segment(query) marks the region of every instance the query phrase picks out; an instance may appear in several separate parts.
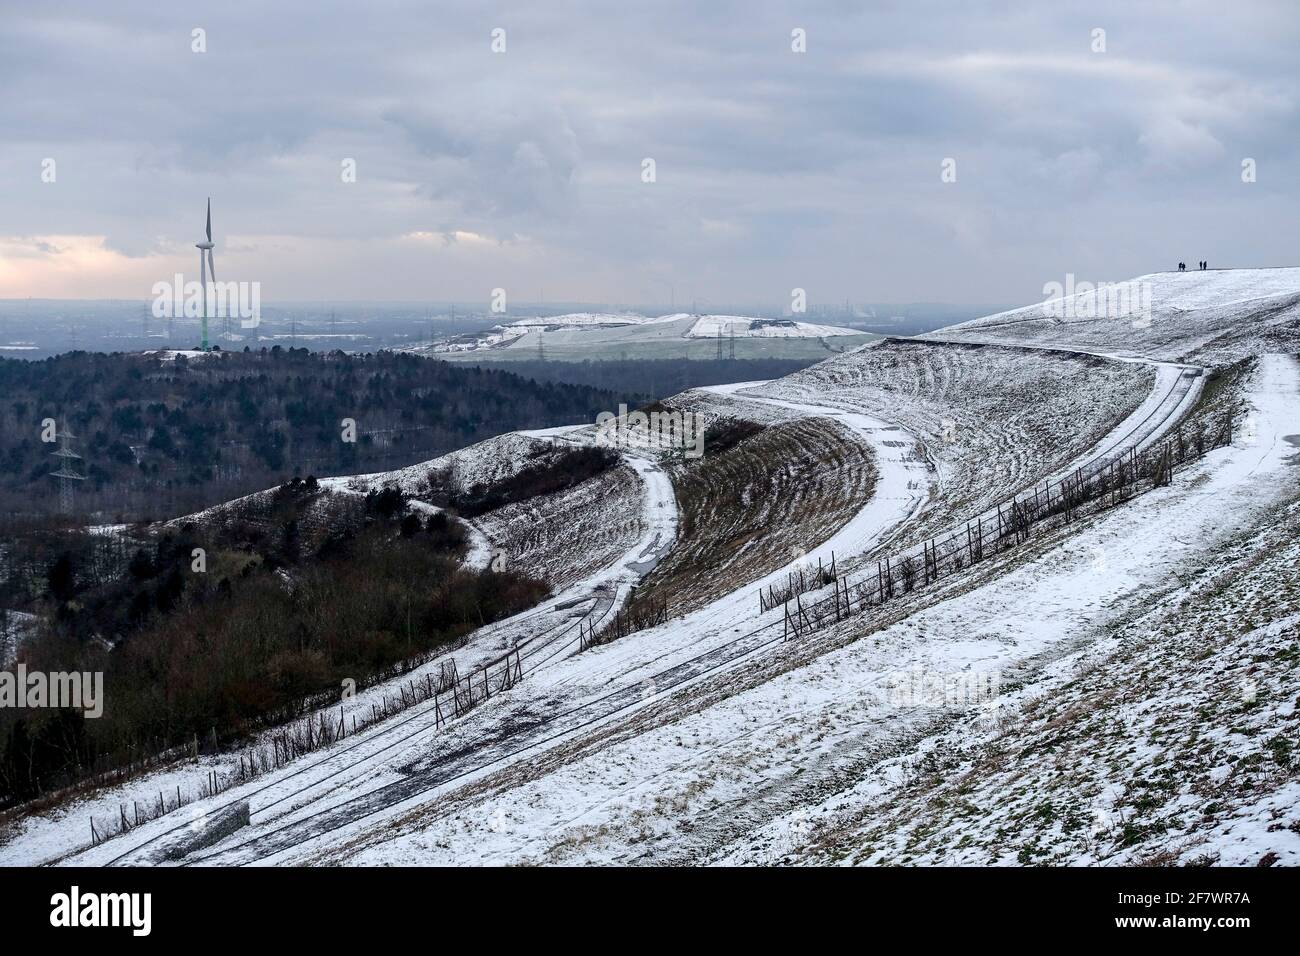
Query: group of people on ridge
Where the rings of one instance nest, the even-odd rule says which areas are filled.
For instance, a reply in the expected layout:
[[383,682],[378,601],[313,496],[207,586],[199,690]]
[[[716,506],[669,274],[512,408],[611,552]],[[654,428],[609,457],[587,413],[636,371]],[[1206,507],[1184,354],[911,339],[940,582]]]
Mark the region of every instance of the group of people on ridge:
[[[1208,261],[1203,260],[1198,263],[1198,267],[1200,271],[1204,271],[1208,269]],[[1187,268],[1186,264],[1182,262],[1178,262],[1178,271],[1185,272]]]

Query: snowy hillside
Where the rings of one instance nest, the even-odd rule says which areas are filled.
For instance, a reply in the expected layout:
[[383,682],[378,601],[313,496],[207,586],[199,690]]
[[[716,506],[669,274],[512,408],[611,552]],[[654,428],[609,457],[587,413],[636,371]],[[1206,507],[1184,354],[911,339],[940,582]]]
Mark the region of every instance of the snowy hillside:
[[1276,268],[1154,273],[1122,282],[1113,290],[1085,291],[938,330],[921,337],[949,341],[1021,343],[1151,356],[1171,361],[1186,360],[1216,365],[1268,351],[1289,352],[1300,350],[1300,268]]
[[[534,609],[479,630],[443,657],[307,717],[349,715],[401,696],[401,713],[247,782],[233,776],[245,752],[192,760],[12,822],[0,848],[0,861],[92,864],[843,863],[1300,863],[1299,764],[1295,754],[1300,478],[1300,370],[1294,340],[1300,269],[1150,276],[1151,323],[1048,316],[1036,305],[915,339],[872,341],[783,379],[690,390],[650,410],[700,415],[707,428],[700,458],[633,444],[617,445],[617,467],[571,487],[489,509],[472,519],[478,555],[497,548],[555,582],[554,593]],[[420,499],[433,472],[487,487],[507,483],[533,460],[599,442],[593,425],[506,436],[400,472],[329,481],[328,494],[353,495],[395,484]],[[86,820],[210,772],[230,781],[220,792],[89,847]],[[685,336],[702,318],[637,323],[587,322],[542,336]],[[470,698],[416,697],[453,659]],[[248,823],[212,833],[208,821],[247,806]],[[517,680],[500,669],[515,653],[521,660]]]
[[1153,391],[1158,377],[1173,383],[1181,373],[1136,363],[1102,362],[1069,353],[889,340],[826,361],[744,394],[794,400],[865,413],[899,425],[921,441],[934,487],[930,504],[910,530],[930,534],[981,511],[1081,456],[1138,409]]
[[608,314],[600,313],[576,313],[552,317],[538,317],[521,319],[504,326],[504,330],[539,329],[550,330],[641,327],[669,323],[679,325],[690,323],[685,335],[689,337],[746,336],[771,337],[814,337],[860,335],[860,331],[840,327],[807,323],[786,318],[771,319],[740,316],[675,313],[652,317],[631,313]]
[[520,319],[499,327],[505,331],[524,330],[539,328],[553,330],[635,326],[675,321],[682,318],[682,314],[671,314],[658,317],[650,317],[631,312],[615,313],[590,313],[585,312],[551,316],[528,317]]
[[735,349],[737,358],[826,356],[878,338],[858,330],[799,321],[791,318],[769,319],[743,316],[675,313],[652,317],[631,313],[576,313],[551,317],[528,317],[497,326],[485,333],[461,336],[441,342],[419,351],[447,360],[534,358],[540,353],[551,359],[644,358],[715,358],[720,341],[726,357]]
[[720,315],[702,315],[697,317],[687,333],[689,337],[699,338],[738,337],[789,338],[811,338],[861,335],[859,331],[833,326],[807,323],[786,318],[765,319]]

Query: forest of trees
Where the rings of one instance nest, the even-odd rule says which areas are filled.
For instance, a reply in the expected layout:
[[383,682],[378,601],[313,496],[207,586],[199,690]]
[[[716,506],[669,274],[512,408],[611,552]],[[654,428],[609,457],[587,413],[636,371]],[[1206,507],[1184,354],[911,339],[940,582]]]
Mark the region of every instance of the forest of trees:
[[399,491],[390,487],[362,496],[326,493],[311,476],[193,522],[106,534],[65,533],[48,543],[37,611],[41,624],[21,649],[28,670],[104,673],[104,716],[90,721],[74,711],[0,709],[0,808],[214,733],[224,742],[296,716],[315,697],[335,693],[346,678],[361,686],[483,625],[533,606],[550,591],[547,583],[518,572],[468,569],[459,560],[466,546],[466,531],[454,515],[413,511]]
[[[350,678],[360,685],[383,677],[483,625],[533,606],[549,592],[549,583],[522,573],[465,568],[461,561],[468,535],[459,519],[576,485],[619,462],[609,448],[570,449],[528,463],[510,478],[490,486],[461,486],[453,476],[430,470],[421,497],[445,510],[412,509],[394,486],[362,496],[326,491],[313,475],[380,471],[416,463],[506,431],[594,419],[599,412],[639,403],[640,385],[663,381],[669,391],[734,377],[740,364],[749,377],[773,377],[801,362],[542,363],[545,372],[602,382],[608,389],[529,378],[532,368],[484,369],[392,353],[353,355],[276,349],[164,360],[156,355],[73,353],[39,362],[0,360],[0,601],[6,638],[15,613],[23,615],[21,657],[29,670],[105,673],[104,716],[88,721],[77,711],[0,709],[0,806],[13,805],[200,738],[230,741],[291,718]],[[49,418],[73,433],[74,466],[88,477],[76,487],[74,515],[61,518],[52,444],[41,439]],[[355,421],[356,442],[344,441],[345,418]]]
[[584,447],[564,450],[556,455],[547,456],[526,465],[513,475],[489,485],[475,484],[469,487],[460,487],[453,477],[443,472],[431,471],[427,481],[427,500],[442,507],[453,508],[459,514],[471,518],[515,502],[541,495],[557,493],[592,478],[619,463],[620,457],[614,449],[602,447]]
[[[157,355],[75,352],[36,362],[0,358],[0,510],[12,528],[37,523],[61,510],[54,452],[45,423],[50,418],[75,437],[69,447],[83,458],[73,466],[88,480],[75,483],[74,513],[91,521],[114,522],[178,516],[307,473],[321,475],[386,470],[427,459],[507,431],[594,420],[597,413],[636,398],[634,392],[540,382],[505,371],[455,365],[392,352],[354,355],[277,348],[163,360]],[[355,421],[355,442],[345,441],[343,419]]]
[[512,372],[538,381],[580,385],[624,393],[631,393],[641,401],[665,398],[695,387],[779,378],[814,364],[822,359],[635,359],[583,361],[579,362],[530,359],[476,362],[475,366],[487,370]]
[[[438,482],[440,500],[453,512],[413,511],[395,487],[360,496],[326,492],[313,475],[378,471],[407,466],[507,431],[591,420],[635,394],[532,380],[509,372],[458,366],[397,353],[354,355],[275,349],[193,357],[73,352],[40,362],[0,361],[0,602],[6,641],[21,627],[21,658],[30,670],[104,673],[107,707],[96,721],[70,711],[0,709],[0,806],[11,805],[213,733],[227,741],[292,718],[308,703],[350,679],[362,686],[494,620],[536,605],[550,585],[525,574],[462,567],[467,536],[453,509],[477,513],[583,481],[617,461],[604,450],[574,451],[532,463],[500,490]],[[72,467],[87,477],[76,485],[73,514],[62,516],[47,419],[71,434]],[[346,418],[355,422],[355,442],[345,440]]]

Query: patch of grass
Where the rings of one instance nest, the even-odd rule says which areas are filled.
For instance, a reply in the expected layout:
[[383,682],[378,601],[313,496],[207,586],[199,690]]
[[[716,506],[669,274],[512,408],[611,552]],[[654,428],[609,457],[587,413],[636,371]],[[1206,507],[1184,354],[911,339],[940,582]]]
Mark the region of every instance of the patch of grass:
[[867,448],[837,426],[818,419],[802,419],[755,430],[751,423],[712,427],[707,434],[703,457],[673,467],[671,475],[680,510],[678,538],[674,548],[646,580],[641,592],[649,599],[667,604],[670,615],[683,613],[793,561],[801,548],[811,550],[846,522],[870,498],[876,473]]

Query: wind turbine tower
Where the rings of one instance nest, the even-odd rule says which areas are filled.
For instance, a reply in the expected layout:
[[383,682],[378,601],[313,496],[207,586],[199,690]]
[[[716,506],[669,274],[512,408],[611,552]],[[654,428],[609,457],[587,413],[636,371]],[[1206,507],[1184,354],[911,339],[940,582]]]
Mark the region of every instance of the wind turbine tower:
[[211,206],[209,197],[207,208],[206,235],[206,241],[195,244],[200,251],[201,283],[203,294],[201,351],[209,351],[208,322],[208,280],[209,274],[215,283],[215,268],[212,255],[214,244],[212,240],[211,217]]

